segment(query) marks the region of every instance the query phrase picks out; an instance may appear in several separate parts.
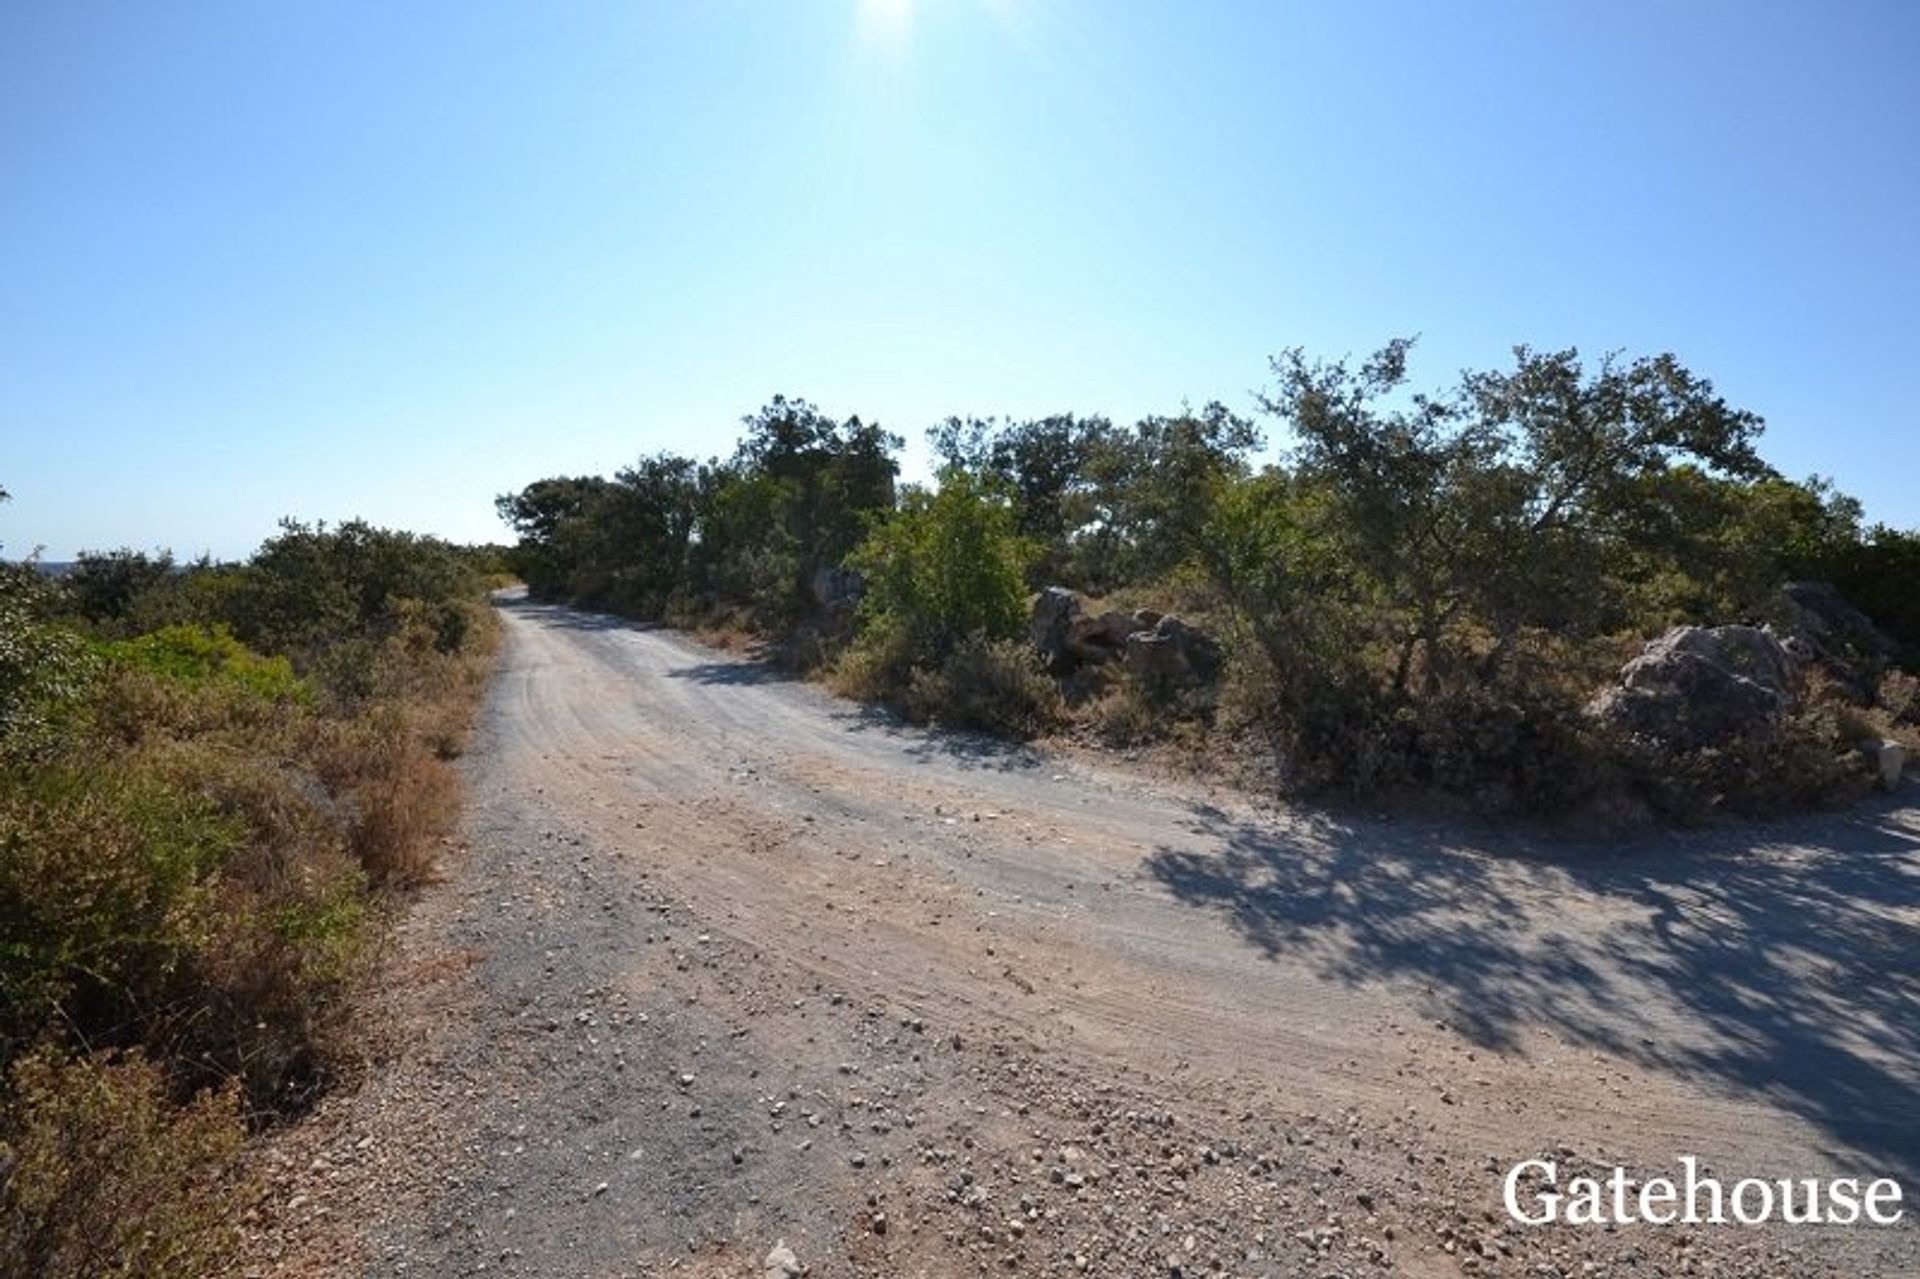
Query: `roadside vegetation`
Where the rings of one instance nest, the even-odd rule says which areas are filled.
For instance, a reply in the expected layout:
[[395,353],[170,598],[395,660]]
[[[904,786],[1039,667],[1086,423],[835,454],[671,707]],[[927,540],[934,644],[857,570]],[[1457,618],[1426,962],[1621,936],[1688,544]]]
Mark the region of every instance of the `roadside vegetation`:
[[[898,484],[899,438],[856,417],[836,422],[805,401],[777,398],[750,418],[731,458],[648,457],[611,477],[545,478],[497,503],[520,539],[511,561],[534,595],[699,629],[744,629],[764,637],[783,661],[916,718],[1019,735],[1058,731],[1129,748],[1170,742],[1209,761],[1248,760],[1289,790],[1434,796],[1488,810],[1678,817],[1799,807],[1857,795],[1874,777],[1862,741],[1913,741],[1920,646],[1920,533],[1864,524],[1860,505],[1820,479],[1784,478],[1760,457],[1761,419],[1730,405],[1671,356],[1585,362],[1575,353],[1516,349],[1512,365],[1419,393],[1410,384],[1411,341],[1399,340],[1361,361],[1277,356],[1255,421],[1215,404],[1124,425],[1075,413],[1021,422],[950,419],[928,433],[941,468],[932,487]],[[1745,721],[1646,728],[1641,689],[1596,704],[1644,645],[1683,625],[1733,629],[1671,638],[1663,692],[1686,703],[1699,653],[1754,644],[1784,653],[1779,680],[1755,690],[1739,662],[1706,662],[1753,704]],[[1813,582],[1832,609],[1816,617],[1781,588]]]
[[329,527],[289,523],[247,563],[175,565],[169,558],[124,551],[84,556],[59,580],[29,565],[0,565],[0,1273],[51,1277],[221,1274],[232,1239],[235,1158],[251,1134],[297,1116],[356,1067],[348,1021],[387,894],[427,880],[458,799],[450,769],[488,671],[495,625],[484,598],[484,555],[355,522]]

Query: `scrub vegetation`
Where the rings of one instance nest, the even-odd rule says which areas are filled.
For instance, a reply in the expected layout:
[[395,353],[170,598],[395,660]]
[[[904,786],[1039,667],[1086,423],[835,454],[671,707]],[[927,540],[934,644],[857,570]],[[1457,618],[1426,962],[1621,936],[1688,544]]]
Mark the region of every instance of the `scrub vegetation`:
[[496,627],[483,595],[484,555],[355,522],[332,527],[289,523],[247,563],[176,565],[167,557],[124,551],[84,556],[60,579],[25,564],[0,567],[0,1274],[58,1276],[219,1274],[231,1240],[235,1158],[249,1134],[299,1115],[357,1064],[348,1021],[386,895],[427,879],[458,798],[450,766],[486,676]]
[[[731,458],[648,457],[611,477],[549,477],[497,503],[520,539],[511,561],[536,596],[699,628],[746,628],[767,637],[791,666],[822,671],[848,694],[892,704],[914,718],[1025,735],[1052,730],[1130,746],[1170,741],[1214,759],[1254,759],[1286,788],[1351,794],[1416,793],[1494,810],[1697,816],[1828,802],[1869,785],[1860,740],[1913,738],[1920,533],[1864,524],[1859,505],[1823,480],[1783,477],[1757,451],[1763,425],[1669,355],[1630,359],[1516,349],[1511,366],[1420,393],[1409,382],[1410,340],[1395,340],[1364,360],[1317,360],[1296,349],[1275,357],[1256,421],[1214,404],[1124,425],[1076,413],[1018,422],[951,419],[929,432],[941,469],[931,487],[897,483],[899,438],[856,417],[837,423],[803,400],[776,399],[750,418]],[[1876,644],[1827,652],[1797,675],[1791,710],[1758,730],[1681,743],[1622,732],[1589,707],[1643,643],[1678,624],[1795,627],[1785,582],[1829,583],[1877,624]],[[1027,633],[1032,592],[1065,586],[1105,609],[1169,611],[1216,641],[1225,658],[1203,681],[1149,680],[1123,663],[1049,672]]]

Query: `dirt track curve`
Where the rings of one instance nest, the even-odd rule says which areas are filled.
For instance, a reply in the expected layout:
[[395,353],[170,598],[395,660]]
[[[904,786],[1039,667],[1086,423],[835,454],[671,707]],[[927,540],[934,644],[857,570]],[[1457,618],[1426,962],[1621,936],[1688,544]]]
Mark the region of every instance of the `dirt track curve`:
[[1661,1176],[1691,1153],[1719,1176],[1893,1175],[1920,1192],[1920,816],[1914,789],[1841,818],[1638,840],[1632,849],[1417,821],[1316,816],[1100,763],[914,729],[670,633],[509,599],[504,661],[469,757],[469,845],[403,928],[395,1002],[409,1035],[398,1057],[322,1119],[325,1146],[280,1177],[297,1228],[274,1265],[377,1275],[761,1275],[780,1240],[809,1275],[1894,1275],[1920,1273],[1915,1222],[1889,1228],[1511,1227],[1500,1212],[1500,1176],[1515,1160],[1546,1151],[1569,1173],[1618,1165]]

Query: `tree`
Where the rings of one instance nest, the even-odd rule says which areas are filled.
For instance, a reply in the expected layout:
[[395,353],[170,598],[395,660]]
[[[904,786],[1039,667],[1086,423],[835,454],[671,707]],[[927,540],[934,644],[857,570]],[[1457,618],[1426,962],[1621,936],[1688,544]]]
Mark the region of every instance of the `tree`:
[[1018,535],[1011,498],[994,485],[957,466],[942,471],[938,492],[911,489],[898,516],[876,527],[848,561],[867,578],[859,613],[864,639],[889,646],[912,665],[938,665],[964,638],[1005,639],[1020,634],[1025,620],[1025,570],[1033,547]]
[[893,456],[903,443],[898,437],[855,416],[836,424],[806,401],[778,396],[744,421],[746,432],[728,469],[728,479],[715,496],[718,517],[714,522],[713,570],[719,581],[747,587],[747,601],[769,622],[786,622],[806,608],[811,578],[817,569],[839,565],[861,540],[871,522],[892,510],[898,465]]
[[519,493],[501,495],[494,500],[499,516],[523,539],[537,544],[551,542],[563,522],[580,515],[591,498],[606,485],[606,480],[596,477],[543,479],[529,485]]
[[535,481],[517,494],[503,494],[494,501],[501,519],[516,531],[520,539],[509,561],[535,598],[579,598],[575,593],[575,574],[580,567],[577,527],[609,482],[599,477],[558,477]]
[[106,552],[81,552],[62,580],[73,610],[95,625],[119,632],[133,613],[136,600],[171,581],[177,571],[171,553],[163,551],[152,555],[126,548]]
[[1517,346],[1512,372],[1468,373],[1451,393],[1409,396],[1402,407],[1387,409],[1378,402],[1403,387],[1411,339],[1391,342],[1353,372],[1342,362],[1309,364],[1297,349],[1272,362],[1279,383],[1262,406],[1287,422],[1299,442],[1291,457],[1301,483],[1324,490],[1329,531],[1344,543],[1362,587],[1374,593],[1394,651],[1393,688],[1404,693],[1416,657],[1422,659],[1426,691],[1453,675],[1491,683],[1529,627],[1579,635],[1623,620],[1624,587],[1649,570],[1648,495],[1677,468],[1688,464],[1711,474],[1749,482],[1771,475],[1753,448],[1763,423],[1751,413],[1731,408],[1668,354],[1622,363],[1611,354],[1589,375],[1573,350],[1544,354]]
[[1199,411],[1143,418],[1129,431],[1108,431],[1091,443],[1089,465],[1094,511],[1092,526],[1083,533],[1080,560],[1091,587],[1101,590],[1128,583],[1150,584],[1196,556],[1213,503],[1226,482],[1247,474],[1245,456],[1265,443],[1254,424],[1213,401]]
[[1920,674],[1920,592],[1914,588],[1920,581],[1920,530],[1901,530],[1877,523],[1854,543],[1835,548],[1827,564],[1827,576],[1851,600],[1902,646],[1901,664]]
[[1038,546],[1034,585],[1072,579],[1072,541],[1095,516],[1091,461],[1113,429],[1106,417],[1081,417],[1068,413],[1015,423],[953,417],[929,431],[930,442],[945,467],[959,467],[1002,487],[1013,497],[1017,530]]

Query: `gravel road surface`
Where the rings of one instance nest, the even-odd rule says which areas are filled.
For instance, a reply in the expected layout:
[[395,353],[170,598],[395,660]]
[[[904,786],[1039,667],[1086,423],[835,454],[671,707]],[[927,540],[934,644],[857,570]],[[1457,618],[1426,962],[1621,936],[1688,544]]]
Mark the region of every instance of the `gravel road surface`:
[[1312,814],[1081,754],[1043,752],[914,728],[665,630],[504,598],[508,634],[500,673],[469,754],[467,840],[400,929],[388,1002],[401,1038],[366,1084],[274,1151],[256,1272],[431,1276],[806,1275],[1911,1275],[1920,1272],[1915,1223],[1875,1228],[1513,1226],[1501,1211],[1501,1177],[1517,1160],[1545,1153],[1569,1176],[1621,1166],[1670,1177],[1688,1153],[1718,1177],[1894,1176],[1920,1195],[1920,817],[1914,787],[1840,817],[1611,842],[1439,821]]

